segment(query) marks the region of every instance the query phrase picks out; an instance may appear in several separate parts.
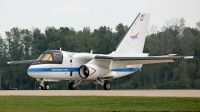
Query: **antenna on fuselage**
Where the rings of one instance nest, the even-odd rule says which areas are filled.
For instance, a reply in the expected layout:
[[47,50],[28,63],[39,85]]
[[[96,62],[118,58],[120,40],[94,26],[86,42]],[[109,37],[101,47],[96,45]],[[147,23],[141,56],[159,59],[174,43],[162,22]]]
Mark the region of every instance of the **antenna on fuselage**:
[[60,46],[60,52],[62,50]]
[[90,54],[94,53],[93,52],[93,50],[91,50]]

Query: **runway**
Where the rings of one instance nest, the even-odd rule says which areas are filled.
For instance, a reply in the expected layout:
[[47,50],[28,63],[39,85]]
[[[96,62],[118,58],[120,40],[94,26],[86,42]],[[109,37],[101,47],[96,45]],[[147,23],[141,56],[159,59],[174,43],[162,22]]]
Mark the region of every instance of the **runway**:
[[200,99],[200,90],[107,90],[109,91],[105,90],[0,90],[0,96],[137,96],[154,97],[199,97]]

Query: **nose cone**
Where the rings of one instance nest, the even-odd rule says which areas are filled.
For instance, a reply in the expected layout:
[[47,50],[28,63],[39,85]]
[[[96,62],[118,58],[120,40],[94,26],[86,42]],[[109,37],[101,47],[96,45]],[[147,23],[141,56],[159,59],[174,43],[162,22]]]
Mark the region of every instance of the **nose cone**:
[[37,78],[36,75],[36,74],[33,67],[31,66],[27,69],[27,73],[30,77]]
[[28,68],[27,73],[30,77],[37,78],[47,78],[48,77],[47,74],[48,76],[48,71],[52,70],[47,68],[43,65],[32,65]]
[[32,77],[31,75],[30,68],[30,66],[27,70],[27,74]]

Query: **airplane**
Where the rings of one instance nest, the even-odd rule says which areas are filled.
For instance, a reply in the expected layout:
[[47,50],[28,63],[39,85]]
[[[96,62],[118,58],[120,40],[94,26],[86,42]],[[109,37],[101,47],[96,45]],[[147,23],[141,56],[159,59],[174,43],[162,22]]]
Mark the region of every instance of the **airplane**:
[[150,13],[139,13],[129,28],[126,34],[119,43],[113,51],[109,54],[93,54],[93,52],[87,53],[81,53],[71,52],[59,50],[49,50],[44,52],[40,55],[38,59],[18,61],[11,61],[6,63],[11,64],[20,64],[31,63],[31,66],[28,68],[27,73],[30,77],[36,78],[36,80],[40,82],[39,88],[42,90],[49,90],[50,87],[47,82],[57,82],[63,80],[70,80],[69,87],[70,90],[75,90],[78,85],[83,84],[88,84],[92,82],[95,84],[101,84],[105,90],[110,90],[111,86],[108,80],[125,76],[141,70],[143,64],[163,63],[172,62],[183,59],[190,59],[194,56],[176,56],[176,54],[163,55],[159,56],[148,56],[148,53],[143,53],[143,51],[145,40],[148,30],[148,25],[150,17]]

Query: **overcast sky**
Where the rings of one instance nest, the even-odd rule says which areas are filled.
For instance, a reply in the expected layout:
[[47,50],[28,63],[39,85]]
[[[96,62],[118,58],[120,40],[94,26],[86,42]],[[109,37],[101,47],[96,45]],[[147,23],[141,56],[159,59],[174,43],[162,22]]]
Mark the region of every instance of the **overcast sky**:
[[186,26],[192,27],[196,27],[196,23],[200,20],[200,0],[0,0],[0,32],[1,36],[5,37],[5,31],[9,31],[11,28],[16,27],[23,29],[27,29],[31,30],[33,26],[39,28],[43,33],[47,26],[55,26],[56,28],[63,27],[73,27],[76,31],[81,30],[85,27],[90,27],[91,30],[97,29],[101,26],[107,26],[112,28],[114,32],[115,27],[120,23],[122,23],[129,26],[133,21],[139,12],[146,12],[151,13],[149,28],[153,25],[157,26],[159,30],[164,24],[165,26],[165,21],[174,18],[179,18],[183,17],[186,21]]

